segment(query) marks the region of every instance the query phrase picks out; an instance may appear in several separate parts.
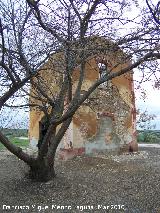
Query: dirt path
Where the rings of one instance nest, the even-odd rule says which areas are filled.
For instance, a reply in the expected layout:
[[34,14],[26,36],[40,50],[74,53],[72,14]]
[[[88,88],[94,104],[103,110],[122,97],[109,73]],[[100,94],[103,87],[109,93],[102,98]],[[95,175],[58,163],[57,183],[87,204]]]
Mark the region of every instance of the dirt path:
[[[150,213],[160,213],[160,149],[152,148],[141,148],[141,152],[136,155],[126,155],[109,157],[101,156],[103,158],[95,157],[80,157],[66,162],[58,161],[56,163],[57,176],[54,180],[47,183],[36,183],[24,178],[24,173],[26,170],[26,166],[12,155],[2,152],[0,154],[0,212],[21,212],[19,213],[45,212],[49,213],[54,212],[107,212]],[[118,210],[113,210],[114,208]]]

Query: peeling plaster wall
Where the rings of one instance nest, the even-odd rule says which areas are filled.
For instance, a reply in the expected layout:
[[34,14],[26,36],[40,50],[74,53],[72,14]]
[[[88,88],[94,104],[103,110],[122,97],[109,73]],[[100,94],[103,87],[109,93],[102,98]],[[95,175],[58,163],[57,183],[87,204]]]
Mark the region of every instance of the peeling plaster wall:
[[[107,84],[105,83],[97,89],[91,96],[92,100],[88,100],[85,104],[81,106],[75,114],[72,122],[64,137],[60,146],[60,149],[65,150],[69,150],[69,156],[76,155],[78,151],[74,152],[73,150],[81,149],[82,152],[90,153],[107,150],[118,150],[125,145],[129,150],[129,146],[133,146],[133,149],[137,150],[135,122],[135,108],[134,95],[133,78],[132,73],[128,73],[113,79]],[[106,54],[96,54],[88,58],[88,60],[85,66],[85,79],[82,86],[82,91],[87,91],[94,81],[99,78],[99,70],[98,63],[106,61],[110,69],[115,72],[126,67],[130,62],[122,63],[121,55],[123,55],[121,50],[117,51],[118,52],[111,51]],[[46,81],[50,82],[50,92],[56,93],[59,89],[59,82],[54,82],[54,73],[50,73],[50,68],[52,65],[52,70],[56,71],[61,68],[61,63],[64,64],[64,60],[62,54],[58,53],[53,56],[52,60],[45,64],[48,73],[46,76],[46,69],[43,76],[43,70],[41,75],[44,79]],[[38,111],[30,111],[30,142],[35,144],[39,137],[39,122],[43,115],[43,113]],[[78,66],[74,71],[72,79],[73,81],[73,94],[77,85],[77,80],[79,77],[80,69]],[[115,66],[120,61],[121,61],[121,65]]]
[[104,116],[99,121],[99,126],[98,131],[95,137],[90,140],[85,144],[86,152],[88,154],[89,154],[101,151],[108,150],[113,150],[117,148],[116,142],[115,138],[113,134],[113,123],[112,118]]

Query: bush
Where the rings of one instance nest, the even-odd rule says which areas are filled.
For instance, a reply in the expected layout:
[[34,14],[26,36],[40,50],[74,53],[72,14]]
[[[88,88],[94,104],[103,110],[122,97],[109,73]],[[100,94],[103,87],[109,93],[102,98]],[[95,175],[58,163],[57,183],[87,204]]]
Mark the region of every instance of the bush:
[[138,131],[137,140],[138,142],[149,143],[160,143],[160,131],[149,130],[146,130],[142,131]]

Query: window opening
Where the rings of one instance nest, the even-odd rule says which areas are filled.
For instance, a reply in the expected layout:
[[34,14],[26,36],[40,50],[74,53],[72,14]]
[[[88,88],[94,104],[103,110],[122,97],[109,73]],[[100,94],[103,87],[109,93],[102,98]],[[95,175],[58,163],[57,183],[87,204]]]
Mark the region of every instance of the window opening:
[[105,76],[107,74],[108,70],[107,65],[103,63],[98,63],[99,72],[99,76],[100,78]]

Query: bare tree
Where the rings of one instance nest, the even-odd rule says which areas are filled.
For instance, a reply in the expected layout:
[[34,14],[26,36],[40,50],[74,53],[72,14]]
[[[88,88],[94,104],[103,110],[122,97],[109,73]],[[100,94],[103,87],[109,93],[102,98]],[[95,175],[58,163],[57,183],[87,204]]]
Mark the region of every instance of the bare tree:
[[154,121],[156,117],[157,116],[153,114],[149,114],[147,110],[146,110],[143,112],[142,112],[139,110],[137,110],[138,117],[137,122],[138,127],[144,130],[148,130],[155,129],[155,124],[152,124],[152,121]]
[[154,20],[159,26],[160,24],[160,1],[158,1],[158,2],[155,6],[154,2],[146,0],[147,5],[150,11],[150,13],[151,13]]
[[[22,93],[30,96],[30,101],[27,105],[33,109],[35,108],[43,111],[45,116],[43,125],[45,133],[39,145],[39,150],[36,159],[28,155],[20,148],[13,145],[0,131],[0,141],[6,148],[30,166],[30,177],[39,180],[48,180],[55,176],[54,166],[54,162],[56,150],[59,144],[70,124],[75,113],[79,108],[101,84],[124,74],[131,72],[135,68],[139,68],[143,74],[143,80],[147,80],[152,75],[156,76],[157,66],[157,61],[160,57],[159,48],[159,31],[152,23],[145,11],[138,6],[119,1],[85,0],[83,1],[64,0],[58,1],[34,1],[28,0],[19,2],[10,0],[6,3],[0,0],[1,16],[0,28],[1,38],[1,59],[0,63],[1,69],[1,88],[4,88],[1,92],[0,104],[1,108],[4,106],[15,105],[12,99]],[[85,66],[89,57],[96,55],[108,54],[112,52],[121,52],[122,57],[120,57],[111,69],[103,74],[89,87],[87,91],[83,91],[82,87],[85,77]],[[132,6],[136,6],[142,15],[137,17],[131,18],[126,15]],[[73,78],[78,65],[79,70],[76,88],[73,88]],[[49,71],[55,76],[49,80],[51,82],[46,82],[45,77]],[[59,64],[54,64],[54,54],[59,55]],[[130,61],[132,58],[132,63],[128,63],[124,69],[119,64]],[[50,85],[58,85],[58,90],[52,90]],[[102,38],[103,43],[96,43],[98,37]],[[28,85],[31,86],[33,93],[29,94]],[[47,60],[49,68],[45,66]],[[146,73],[144,68],[149,68]],[[156,69],[152,70],[153,64]],[[65,106],[67,102],[67,109]]]

